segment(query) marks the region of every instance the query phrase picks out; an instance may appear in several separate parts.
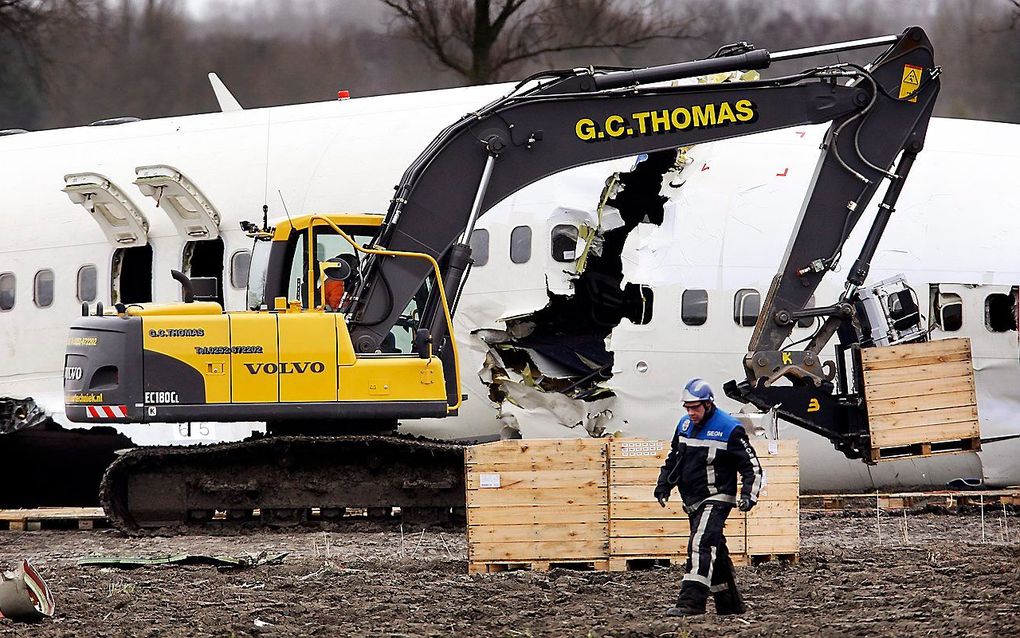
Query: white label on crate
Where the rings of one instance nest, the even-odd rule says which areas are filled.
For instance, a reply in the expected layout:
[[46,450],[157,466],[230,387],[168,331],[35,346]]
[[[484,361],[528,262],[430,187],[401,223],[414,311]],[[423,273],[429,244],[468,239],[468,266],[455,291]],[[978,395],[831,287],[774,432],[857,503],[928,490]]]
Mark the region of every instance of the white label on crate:
[[774,455],[778,453],[778,441],[771,438],[768,442],[768,451],[770,455]]
[[499,473],[481,473],[479,476],[479,488],[500,488],[500,477]]
[[653,440],[647,441],[629,441],[621,442],[621,456],[628,457],[658,456],[664,445],[663,441]]

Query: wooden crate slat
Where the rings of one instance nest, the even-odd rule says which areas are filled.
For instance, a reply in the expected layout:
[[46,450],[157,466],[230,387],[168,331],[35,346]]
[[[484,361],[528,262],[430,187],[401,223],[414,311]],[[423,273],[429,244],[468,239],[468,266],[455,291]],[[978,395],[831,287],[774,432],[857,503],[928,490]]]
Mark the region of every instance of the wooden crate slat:
[[865,366],[865,372],[892,369],[898,369],[910,367],[917,365],[931,365],[948,363],[953,362],[969,362],[971,359],[969,352],[956,352],[952,353],[922,355],[895,360],[881,361],[875,361]]
[[[610,468],[609,483],[615,487],[634,486],[650,486],[654,488],[660,471],[658,467],[646,468]],[[778,483],[799,481],[799,466],[792,464],[775,465],[769,464],[766,470],[768,484]]]
[[465,453],[466,464],[511,463],[521,459],[526,459],[530,462],[548,462],[550,466],[556,466],[559,461],[570,459],[577,461],[596,461],[605,457],[606,439],[531,439],[527,440],[503,441],[468,447]]
[[[661,556],[665,557],[672,556],[686,557],[687,537],[675,536],[661,536],[653,537],[610,538],[610,556],[630,555],[651,556]],[[730,539],[726,538],[728,546],[732,550]]]
[[662,466],[668,453],[658,457],[635,457],[616,459],[611,457],[609,465],[611,469],[627,469],[646,468],[653,467],[658,468]]
[[862,349],[861,354],[862,362],[867,363],[881,361],[901,360],[919,356],[965,352],[969,353],[971,349],[970,344],[970,339],[965,337],[953,337],[917,343],[910,343]]
[[563,471],[586,471],[603,464],[604,460],[596,456],[580,459],[576,458],[558,459],[543,456],[540,460],[532,461],[523,458],[504,463],[475,463],[467,464],[466,468],[473,472],[521,472],[532,471],[539,472],[548,471],[551,466]]
[[514,542],[553,541],[587,541],[593,538],[604,537],[607,533],[607,523],[589,522],[591,523],[565,523],[521,525],[472,525],[468,532],[476,542],[506,543]]
[[603,503],[589,505],[560,505],[493,507],[467,507],[468,525],[513,525],[538,524],[583,523],[587,522],[604,523],[608,521],[608,513]]
[[872,433],[872,447],[878,448],[902,446],[923,443],[941,443],[973,438],[977,438],[975,430],[979,427],[975,420],[971,419],[960,422],[939,424],[939,427],[934,429],[929,425],[922,424],[917,426],[883,430]]
[[974,407],[978,403],[973,389],[969,388],[962,391],[940,393],[923,396],[911,396],[891,398],[867,402],[867,409],[869,420],[880,416],[937,410],[952,408]]
[[882,400],[903,397],[924,397],[936,394],[974,390],[974,382],[972,372],[969,368],[965,374],[913,381],[898,382],[890,384],[874,384],[872,379],[869,375],[869,383],[865,389],[865,397],[868,403]]
[[609,514],[611,519],[651,519],[675,517],[686,517],[681,506],[679,495],[673,495],[665,508],[661,507],[654,498],[647,501],[610,501],[609,506]]
[[[908,413],[901,413],[885,415],[876,415],[874,419],[868,419],[873,430],[886,429],[892,430],[911,427],[939,425],[977,420],[977,410],[975,405],[931,410],[921,410]],[[938,428],[932,431],[939,432]]]
[[[558,468],[550,471],[483,471],[469,473],[467,477],[467,490],[474,490],[498,489],[502,490],[539,489],[563,487],[604,487],[606,483],[606,473],[604,468],[600,468],[581,470],[562,470]],[[500,483],[499,488],[483,488],[479,485],[482,475],[497,475]]]
[[969,360],[971,355],[970,340],[965,338],[952,338],[920,343],[861,349],[861,360],[864,370],[876,370],[894,367],[903,367],[938,362]]
[[681,517],[658,519],[641,519],[635,520],[627,519],[619,520],[613,519],[609,531],[610,537],[674,536],[681,535],[686,537],[690,531],[689,522],[686,516]]
[[593,486],[582,487],[504,490],[500,489],[482,489],[468,491],[467,507],[501,507],[513,505],[565,505],[569,504],[584,505],[605,504],[606,492],[605,487]]
[[561,561],[571,559],[601,559],[607,557],[608,547],[608,540],[587,540],[583,541],[541,541],[519,542],[472,542],[469,547],[469,561],[515,561],[540,560]]
[[964,376],[973,374],[973,367],[971,361],[959,361],[946,363],[867,371],[866,376],[866,387],[941,379]]

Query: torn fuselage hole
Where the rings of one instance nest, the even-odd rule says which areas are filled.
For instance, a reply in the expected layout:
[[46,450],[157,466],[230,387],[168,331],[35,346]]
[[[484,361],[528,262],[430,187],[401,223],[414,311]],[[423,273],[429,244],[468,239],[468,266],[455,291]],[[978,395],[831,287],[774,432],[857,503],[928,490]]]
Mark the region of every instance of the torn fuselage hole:
[[[490,348],[481,377],[490,387],[490,398],[498,405],[509,398],[505,383],[520,383],[543,392],[559,393],[571,399],[594,401],[614,396],[612,391],[601,385],[612,377],[613,353],[606,348],[606,339],[624,318],[638,325],[648,324],[652,317],[654,293],[648,285],[624,281],[622,253],[629,234],[642,223],[662,224],[666,198],[660,194],[665,174],[676,167],[678,152],[674,150],[649,154],[630,171],[611,178],[600,202],[597,229],[581,229],[580,236],[587,246],[577,254],[578,271],[572,282],[573,294],[548,293],[549,301],[545,307],[532,313],[506,320],[506,330],[480,330],[475,332]],[[570,254],[565,245],[560,245],[559,254]]]
[[10,433],[37,425],[46,419],[47,415],[35,402],[31,397],[24,399],[16,399],[8,397],[0,397],[0,434]]

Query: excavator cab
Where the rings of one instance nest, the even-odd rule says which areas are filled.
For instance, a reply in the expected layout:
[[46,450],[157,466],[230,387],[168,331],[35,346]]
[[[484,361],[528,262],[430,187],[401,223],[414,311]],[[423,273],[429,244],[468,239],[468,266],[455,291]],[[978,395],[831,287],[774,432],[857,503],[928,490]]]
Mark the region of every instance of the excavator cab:
[[[341,434],[345,423],[394,423],[397,418],[444,417],[457,407],[449,405],[442,363],[428,349],[414,346],[419,331],[421,294],[410,301],[387,339],[374,351],[355,353],[349,333],[346,305],[357,290],[359,254],[371,251],[382,258],[399,260],[419,258],[411,253],[398,255],[368,248],[383,218],[368,213],[302,216],[255,232],[247,311],[225,313],[218,303],[194,300],[191,280],[177,272],[176,276],[185,288],[185,303],[120,305],[82,318],[72,326],[66,358],[65,388],[68,418],[78,422],[162,422],[263,420],[272,423],[295,421],[333,422]],[[326,271],[338,269],[349,284],[336,308],[327,307],[322,290],[331,283]],[[432,283],[422,284],[423,295],[429,294]]]

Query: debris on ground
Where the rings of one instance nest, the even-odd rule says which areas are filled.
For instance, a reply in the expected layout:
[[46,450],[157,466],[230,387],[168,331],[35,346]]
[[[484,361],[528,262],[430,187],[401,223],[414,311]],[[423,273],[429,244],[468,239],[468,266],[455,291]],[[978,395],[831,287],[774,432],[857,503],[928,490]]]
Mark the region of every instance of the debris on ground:
[[150,557],[128,556],[108,556],[98,555],[82,558],[77,561],[78,566],[91,566],[114,567],[129,569],[138,567],[160,565],[210,565],[222,568],[246,568],[264,565],[273,565],[282,563],[287,554],[286,552],[270,555],[264,551],[254,555],[248,554],[243,556],[188,554],[181,554]]
[[23,560],[16,570],[0,573],[0,618],[6,618],[18,622],[36,622],[52,616],[55,608],[52,594],[41,577],[28,560]]

